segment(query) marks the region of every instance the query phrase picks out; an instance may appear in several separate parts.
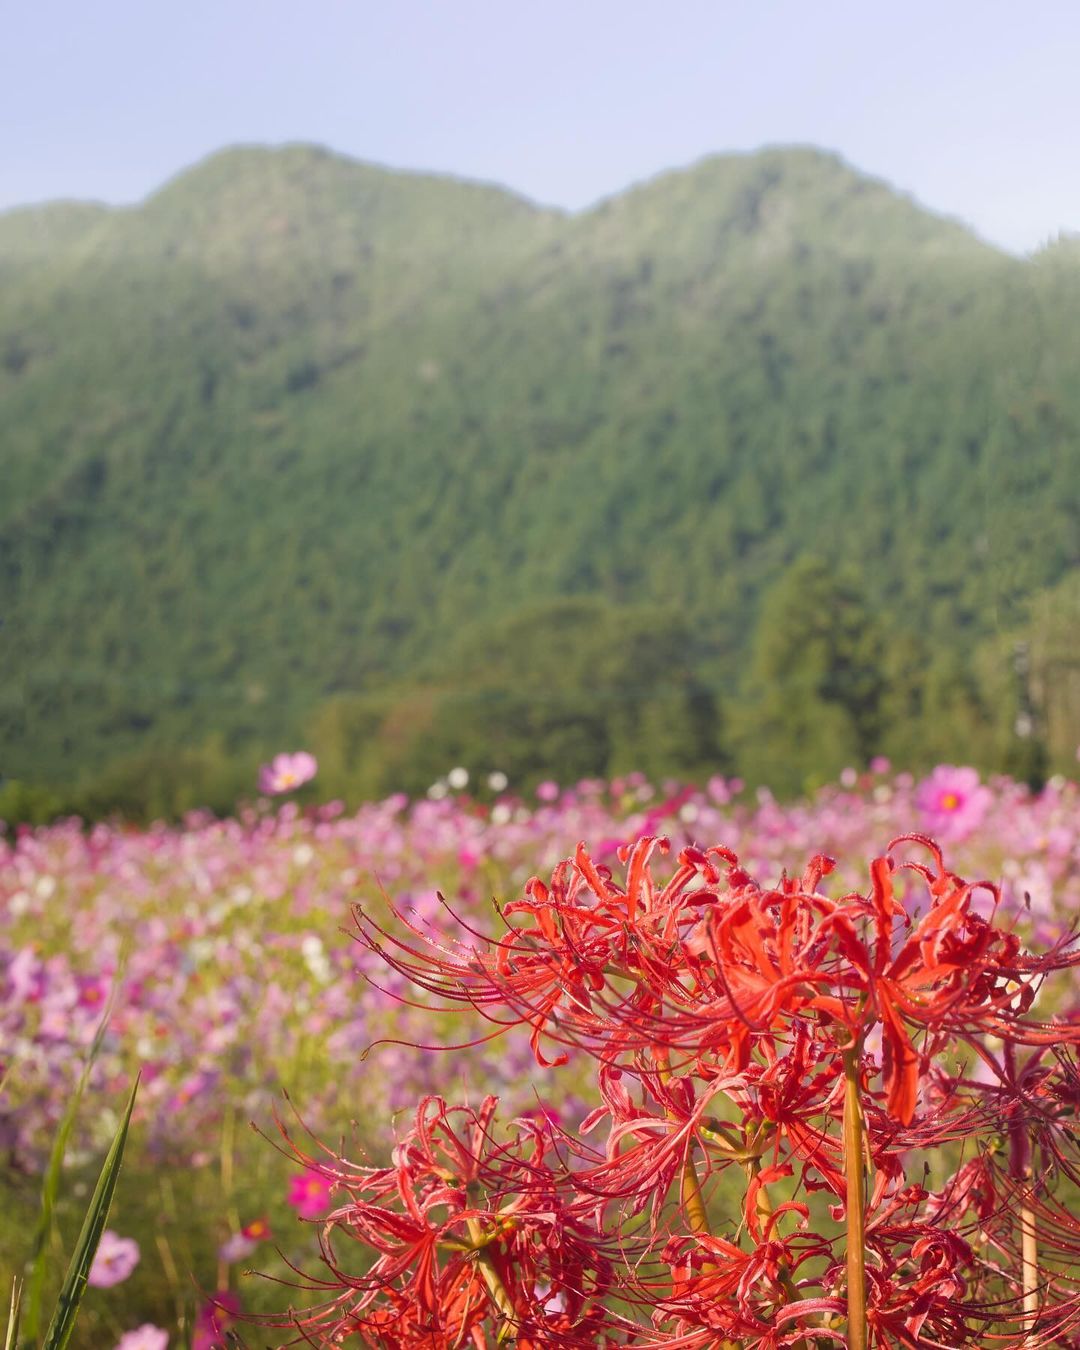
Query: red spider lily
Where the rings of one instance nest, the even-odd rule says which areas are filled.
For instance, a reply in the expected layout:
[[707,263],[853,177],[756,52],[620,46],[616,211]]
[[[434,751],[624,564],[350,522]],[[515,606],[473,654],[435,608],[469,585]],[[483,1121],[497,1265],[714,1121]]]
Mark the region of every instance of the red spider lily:
[[604,1064],[599,1072],[599,1085],[604,1104],[581,1121],[581,1134],[589,1133],[605,1116],[610,1119],[605,1161],[576,1171],[573,1182],[578,1194],[587,1199],[595,1198],[598,1217],[607,1201],[621,1198],[631,1201],[629,1213],[637,1213],[651,1203],[651,1225],[654,1233],[672,1186],[683,1177],[693,1156],[709,1158],[711,1172],[751,1154],[735,1146],[714,1161],[710,1152],[711,1142],[723,1140],[706,1114],[715,1097],[738,1086],[738,1078],[714,1079],[699,1091],[690,1077],[640,1068],[638,1072],[644,1099],[653,1103],[653,1110],[633,1104],[620,1070]]
[[[853,1015],[848,1000],[815,1000],[815,1006],[830,1011],[855,1034],[866,1027],[868,1015],[879,1018],[883,1029],[885,1077],[889,1111],[905,1124],[912,1119],[917,1101],[920,1066],[928,1062],[929,1052],[916,1053],[907,1025],[919,1026],[939,1037],[972,1039],[980,1034],[992,1034],[1014,1044],[1040,1045],[1065,1040],[1080,1042],[1080,1025],[1065,1027],[1024,1019],[1043,977],[1051,971],[1080,965],[1080,951],[1069,952],[1067,942],[1038,958],[1024,953],[1016,933],[996,926],[972,909],[972,897],[981,890],[991,895],[995,911],[1000,897],[997,888],[985,882],[969,883],[946,871],[938,846],[924,836],[912,835],[895,840],[889,849],[911,840],[930,850],[936,867],[909,862],[903,865],[926,882],[930,903],[925,916],[913,923],[894,895],[892,858],[879,858],[871,865],[872,891],[866,903],[873,923],[873,944],[859,937],[852,921],[859,913],[858,903],[835,920],[843,952],[851,962],[845,984],[868,997]],[[894,921],[900,916],[908,933],[894,955]]]
[[829,1056],[805,1023],[795,1023],[791,1046],[780,1056],[773,1041],[765,1041],[760,1048],[766,1065],[751,1064],[729,1096],[741,1115],[744,1132],[752,1125],[754,1139],[767,1142],[776,1158],[785,1140],[791,1155],[804,1165],[804,1184],[811,1190],[825,1187],[842,1196],[844,1189],[843,1162],[840,1142],[829,1126],[840,1117],[842,1085],[835,1056]]
[[409,942],[383,929],[358,907],[354,910],[360,940],[418,986],[445,999],[470,1004],[501,1027],[527,1022],[533,1029],[533,1047],[540,1064],[564,1063],[565,1055],[549,1062],[540,1051],[540,1037],[546,1032],[556,1041],[600,1047],[616,1036],[623,1047],[652,1045],[663,1040],[653,1026],[661,996],[679,983],[684,945],[680,927],[697,918],[696,905],[712,901],[726,886],[712,856],[736,864],[729,850],[683,850],[677,874],[661,889],[654,884],[649,865],[652,854],[669,850],[668,840],[645,837],[623,854],[629,859],[627,890],[616,887],[607,868],[594,863],[583,845],[555,869],[549,886],[536,877],[527,882],[524,898],[505,907],[505,918],[529,921],[510,926],[503,939],[469,933],[473,941],[448,940],[420,929],[398,912],[397,917],[417,941]]
[[993,925],[972,908],[973,896],[982,889],[997,903],[995,887],[964,882],[945,870],[937,846],[919,836],[903,836],[930,849],[936,868],[905,863],[927,886],[929,908],[916,923],[893,892],[894,864],[887,855],[871,864],[871,891],[830,900],[815,889],[834,864],[822,855],[812,859],[800,881],[762,890],[727,849],[683,849],[672,880],[659,887],[651,876],[650,859],[668,843],[645,837],[628,851],[625,889],[579,845],[574,860],[558,865],[549,887],[534,878],[523,899],[506,907],[507,937],[447,947],[413,927],[419,946],[391,937],[357,912],[361,937],[426,990],[472,1004],[501,1025],[529,1022],[538,1059],[541,1033],[613,1053],[658,1044],[722,1060],[730,1070],[744,1070],[755,1053],[789,1034],[795,1019],[827,1019],[856,1043],[876,1024],[882,1027],[888,1110],[905,1124],[915,1115],[920,1068],[930,1057],[914,1048],[910,1026],[939,1038],[990,1034],[1031,1046],[1080,1037],[1080,1026],[1063,1027],[1024,1019],[1041,979],[1051,971],[1080,963],[1080,952],[1060,947],[1038,958],[1025,954],[1015,933]]
[[1036,1154],[1043,1173],[1063,1172],[1076,1185],[1080,1185],[1080,1172],[1075,1155],[1076,1121],[1080,1106],[1080,1071],[1072,1045],[1040,1046],[1019,1062],[1013,1045],[1005,1043],[998,1052],[975,1040],[977,1064],[990,1077],[974,1078],[960,1074],[953,1081],[953,1089],[978,1105],[974,1109],[980,1115],[981,1132],[988,1137],[999,1135],[1009,1140],[1011,1175],[1021,1179],[1031,1171]]
[[[322,1256],[329,1275],[305,1286],[325,1296],[318,1307],[275,1323],[293,1326],[313,1344],[334,1344],[353,1334],[372,1344],[389,1347],[487,1345],[513,1338],[517,1345],[580,1347],[602,1344],[607,1320],[603,1300],[613,1281],[613,1259],[621,1249],[574,1211],[570,1173],[548,1162],[555,1141],[545,1120],[518,1120],[503,1140],[491,1131],[496,1100],[488,1097],[479,1109],[449,1106],[439,1097],[423,1100],[410,1130],[395,1149],[391,1167],[365,1169],[342,1165],[337,1186],[349,1197],[329,1216],[322,1239]],[[344,1239],[361,1243],[376,1258],[364,1275],[351,1274],[336,1249]]]
[[[1069,942],[1034,957],[997,917],[997,890],[950,874],[931,840],[906,835],[870,864],[868,891],[831,898],[820,889],[834,864],[817,854],[800,877],[761,887],[726,848],[683,848],[666,883],[652,873],[668,842],[648,836],[619,852],[627,874],[623,885],[583,847],[504,910],[505,934],[447,936],[400,917],[408,932],[400,938],[356,910],[360,939],[429,994],[476,1008],[496,1029],[529,1024],[536,1058],[547,1065],[542,1039],[588,1049],[597,1061],[601,1105],[582,1122],[583,1135],[605,1127],[606,1145],[592,1150],[542,1116],[498,1130],[490,1097],[477,1111],[428,1097],[383,1169],[299,1159],[332,1181],[337,1202],[322,1234],[327,1276],[308,1285],[323,1302],[287,1323],[318,1346],[349,1340],[399,1349],[616,1345],[705,1350],[823,1350],[823,1346],[1074,1346],[1080,1302],[1070,1269],[1080,1257],[1080,1226],[1049,1193],[1054,1172],[1080,1181],[1071,1122],[1080,1101],[1080,1078],[1068,1048],[1080,1042],[1080,1022],[1035,1020],[1033,1003],[1045,975],[1080,964]],[[959,1153],[970,1138],[984,1142],[935,1193],[908,1178],[913,1161],[948,1144]],[[725,1236],[710,1231],[709,1199],[732,1166],[746,1174],[742,1205]],[[834,1232],[813,1232],[803,1194],[831,1191]],[[945,1072],[940,1059],[958,1045],[971,1047],[982,1076]],[[374,1260],[361,1276],[339,1254],[345,1241],[361,1242]],[[894,861],[894,852],[912,843],[930,850],[931,864]],[[921,912],[897,892],[899,877],[923,897]]]
[[[916,1184],[888,1193],[869,1213],[866,1235],[870,1344],[916,1346],[998,1345],[1004,1347],[1071,1345],[1080,1306],[1074,1269],[1079,1251],[1080,1226],[1052,1202],[1036,1197],[997,1168],[989,1153],[964,1163],[936,1194]],[[1058,1268],[1044,1262],[1042,1267],[1039,1316],[1034,1326],[1027,1323],[1021,1285],[1015,1273],[1020,1267],[1015,1217],[1023,1205],[1029,1205],[1035,1221]]]
[[958,1346],[997,1346],[1002,1350],[1073,1345],[1079,1304],[1075,1292],[1059,1286],[1044,1286],[1045,1310],[1034,1326],[1027,1325],[1019,1291],[970,1241],[938,1223],[912,1223],[876,1226],[868,1235],[867,1265],[869,1344],[884,1347],[928,1347],[932,1350],[954,1350]]
[[690,1350],[711,1350],[722,1343],[735,1341],[747,1350],[765,1350],[804,1342],[810,1325],[815,1333],[844,1344],[839,1327],[830,1332],[826,1318],[844,1314],[844,1300],[805,1291],[820,1287],[820,1278],[800,1279],[801,1267],[831,1256],[830,1244],[815,1234],[779,1239],[770,1223],[768,1232],[757,1231],[757,1241],[749,1251],[726,1239],[709,1235],[673,1239],[663,1255],[670,1268],[670,1293],[656,1300],[655,1334],[640,1342],[647,1346],[676,1346]]

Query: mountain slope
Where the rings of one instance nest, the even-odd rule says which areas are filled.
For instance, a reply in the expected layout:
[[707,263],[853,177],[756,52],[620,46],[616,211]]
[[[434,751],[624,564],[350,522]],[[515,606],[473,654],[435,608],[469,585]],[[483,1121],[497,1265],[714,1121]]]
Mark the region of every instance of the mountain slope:
[[1080,266],[1065,247],[1026,263],[1004,256],[828,155],[804,149],[718,158],[647,183],[574,218],[540,209],[498,189],[377,169],[309,148],[227,151],[175,180],[138,209],[62,207],[0,216],[0,606],[7,678],[0,702],[5,773],[60,782],[89,772],[118,751],[226,734],[231,745],[271,745],[295,735],[325,696],[446,678],[472,631],[556,596],[592,595],[616,606],[673,606],[703,638],[693,664],[718,690],[737,691],[762,593],[798,555],[813,551],[856,568],[884,625],[958,652],[1021,619],[1026,598],[1063,577],[1080,559],[1080,392],[1071,376],[1080,343]]

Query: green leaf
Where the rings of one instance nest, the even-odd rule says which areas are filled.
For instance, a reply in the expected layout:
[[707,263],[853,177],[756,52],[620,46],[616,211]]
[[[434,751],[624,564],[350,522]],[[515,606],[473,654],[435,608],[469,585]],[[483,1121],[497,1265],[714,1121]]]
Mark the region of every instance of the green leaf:
[[71,1335],[96,1250],[106,1224],[122,1160],[139,1081],[138,1076],[132,1087],[123,1116],[103,1166],[60,1292],[56,1308],[41,1350],[64,1350]]

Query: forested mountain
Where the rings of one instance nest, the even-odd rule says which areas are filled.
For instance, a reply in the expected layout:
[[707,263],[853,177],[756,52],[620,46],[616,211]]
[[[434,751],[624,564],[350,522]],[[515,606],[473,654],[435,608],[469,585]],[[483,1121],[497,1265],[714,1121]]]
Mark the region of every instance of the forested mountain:
[[[951,752],[991,768],[1013,755],[1013,715],[1052,678],[1040,670],[1018,691],[1009,655],[1038,619],[1030,604],[1050,587],[1067,586],[1080,554],[1080,247],[1068,239],[1025,261],[1004,255],[828,154],[801,148],[715,158],[648,182],[577,216],[542,209],[497,188],[376,168],[308,147],[229,150],[183,174],[136,209],[58,204],[0,215],[0,755],[0,773],[107,804],[134,804],[174,772],[225,795],[265,750],[314,738],[345,792],[420,785],[452,756],[529,775],[633,767],[690,772],[720,763],[789,787],[879,748],[916,761]],[[1060,719],[1052,763],[1080,732]],[[844,677],[871,662],[877,682]]]

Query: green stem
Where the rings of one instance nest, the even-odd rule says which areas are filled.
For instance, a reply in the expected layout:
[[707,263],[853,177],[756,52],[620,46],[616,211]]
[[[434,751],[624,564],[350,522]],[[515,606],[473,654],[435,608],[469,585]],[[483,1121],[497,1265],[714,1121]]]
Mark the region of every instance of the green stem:
[[847,1231],[846,1254],[847,1284],[847,1343],[849,1350],[867,1350],[865,1251],[864,1134],[859,1079],[859,1042],[843,1052],[845,1090],[843,1123],[843,1150],[846,1184],[846,1219]]
[[[691,1153],[688,1150],[684,1163],[681,1182],[681,1198],[683,1209],[692,1232],[700,1234],[712,1235],[700,1183]],[[741,1350],[736,1342],[725,1340],[718,1343],[718,1350]]]
[[701,1234],[712,1234],[708,1218],[700,1183],[692,1156],[688,1150],[683,1167],[681,1193],[682,1205],[692,1231]]
[[478,1219],[472,1218],[467,1220],[467,1230],[481,1274],[492,1300],[502,1319],[496,1338],[498,1346],[517,1337],[517,1314],[511,1298],[494,1264],[490,1252],[486,1250],[488,1239]]
[[[774,1211],[771,1197],[766,1186],[762,1185],[757,1192],[755,1206],[758,1219],[764,1231]],[[789,1268],[786,1262],[780,1265],[779,1276],[780,1282],[789,1302],[797,1302],[800,1296],[794,1282]],[[760,1158],[752,1158],[744,1166],[748,1184],[760,1174]],[[801,1339],[792,1344],[792,1350],[808,1350],[809,1342]]]

